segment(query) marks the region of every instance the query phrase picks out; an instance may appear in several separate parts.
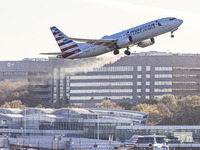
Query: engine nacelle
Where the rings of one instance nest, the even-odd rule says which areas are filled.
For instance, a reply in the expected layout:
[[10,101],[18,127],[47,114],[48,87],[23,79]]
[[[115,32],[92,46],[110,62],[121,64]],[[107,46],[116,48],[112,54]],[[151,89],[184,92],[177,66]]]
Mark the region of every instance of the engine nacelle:
[[155,39],[153,38],[149,39],[148,39],[138,43],[138,46],[142,48],[144,48],[148,46],[153,45],[155,43]]
[[151,144],[150,142],[148,145],[149,148],[152,148],[153,146],[152,142]]
[[128,45],[133,43],[133,41],[132,36],[127,36],[123,37],[119,39],[118,38],[117,45],[120,49],[121,48],[129,46]]

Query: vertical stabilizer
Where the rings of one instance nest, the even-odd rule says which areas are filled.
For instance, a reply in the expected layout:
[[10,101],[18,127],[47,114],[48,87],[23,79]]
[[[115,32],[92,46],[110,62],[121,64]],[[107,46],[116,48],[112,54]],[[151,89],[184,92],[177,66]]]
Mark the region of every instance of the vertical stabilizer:
[[69,40],[67,36],[58,29],[58,28],[54,26],[50,28],[55,39],[61,51],[62,52],[67,54],[63,55],[63,58],[65,58],[72,55],[77,53],[81,51],[79,48],[79,44],[73,41],[74,40]]

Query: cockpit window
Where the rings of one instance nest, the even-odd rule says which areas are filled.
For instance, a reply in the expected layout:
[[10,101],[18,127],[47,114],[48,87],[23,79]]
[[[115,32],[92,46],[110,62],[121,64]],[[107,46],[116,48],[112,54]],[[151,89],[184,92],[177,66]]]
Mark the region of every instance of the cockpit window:
[[170,18],[172,19],[168,19],[171,21],[177,19],[175,18]]

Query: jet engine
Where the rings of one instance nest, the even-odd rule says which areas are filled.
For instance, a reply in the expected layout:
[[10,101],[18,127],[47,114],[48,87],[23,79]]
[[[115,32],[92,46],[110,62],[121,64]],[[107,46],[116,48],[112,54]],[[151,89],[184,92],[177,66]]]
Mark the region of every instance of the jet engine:
[[138,43],[138,46],[142,48],[144,48],[148,46],[153,45],[155,43],[155,39],[153,38],[149,38],[151,39],[148,39]]
[[123,37],[119,39],[118,38],[117,45],[120,49],[121,48],[129,46],[128,45],[133,43],[133,41],[132,36],[125,36]]
[[152,148],[153,146],[152,142],[151,144],[150,142],[148,145],[149,148]]

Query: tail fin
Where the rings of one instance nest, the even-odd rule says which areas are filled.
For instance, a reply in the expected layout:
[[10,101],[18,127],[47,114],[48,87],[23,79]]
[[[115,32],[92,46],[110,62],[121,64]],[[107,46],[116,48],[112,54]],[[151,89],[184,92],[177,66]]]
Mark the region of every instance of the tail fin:
[[68,37],[57,28],[54,26],[50,28],[59,47],[61,51],[61,52],[65,53],[64,52],[68,53],[66,57],[67,57],[73,54],[80,52],[79,46],[78,43],[77,43],[73,41],[68,39]]
[[125,143],[125,147],[135,147],[139,137],[135,136],[133,136]]

